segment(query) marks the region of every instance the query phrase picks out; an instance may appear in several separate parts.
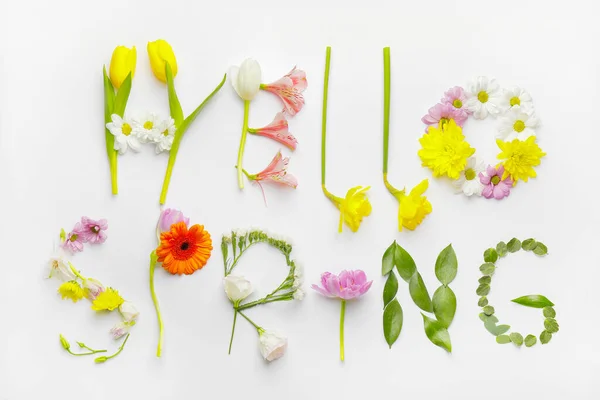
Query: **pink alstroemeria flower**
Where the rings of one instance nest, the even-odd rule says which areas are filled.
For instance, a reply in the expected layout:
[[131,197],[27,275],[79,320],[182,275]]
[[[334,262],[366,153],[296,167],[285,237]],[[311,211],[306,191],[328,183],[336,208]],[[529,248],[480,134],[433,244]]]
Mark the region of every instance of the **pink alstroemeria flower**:
[[296,139],[288,130],[288,123],[283,112],[278,112],[273,121],[268,125],[264,127],[256,129],[252,128],[248,128],[248,132],[254,134],[272,139],[286,146],[292,150],[296,149],[298,143]]
[[74,227],[72,231],[68,233],[62,245],[64,249],[74,253],[83,251],[83,241],[82,237],[83,231],[83,226],[81,222],[77,222]]
[[426,127],[426,132],[430,125],[435,125],[437,126],[440,122],[445,123],[449,122],[450,118],[454,120],[458,126],[462,127],[467,119],[468,117],[467,113],[463,110],[454,108],[451,104],[446,104],[438,103],[433,107],[428,110],[428,114],[422,117],[422,122],[429,126]]
[[504,166],[500,165],[497,169],[492,166],[488,166],[486,170],[486,174],[479,173],[480,182],[485,186],[481,195],[488,199],[493,198],[499,200],[509,196],[513,183],[512,179],[510,177],[506,177],[503,181],[502,177],[504,173]]
[[294,68],[289,73],[275,82],[268,84],[261,84],[260,88],[276,95],[280,98],[284,106],[284,111],[293,116],[299,112],[304,105],[304,99],[302,92],[306,89],[307,85],[306,75],[304,71]]
[[464,106],[467,100],[467,96],[463,88],[458,86],[456,86],[449,89],[444,93],[444,97],[440,100],[442,104],[448,104],[452,105],[456,109],[458,109],[468,114],[472,113]]
[[102,219],[97,221],[84,216],[81,219],[82,228],[81,237],[83,242],[96,243],[100,244],[105,242],[107,238],[106,232],[105,232],[108,228],[108,224],[106,219]]
[[283,158],[281,151],[277,153],[269,165],[262,171],[254,175],[248,175],[249,179],[254,180],[260,184],[261,181],[267,181],[288,186],[294,188],[296,188],[298,184],[297,179],[292,175],[287,173],[287,166],[290,162],[288,157]]

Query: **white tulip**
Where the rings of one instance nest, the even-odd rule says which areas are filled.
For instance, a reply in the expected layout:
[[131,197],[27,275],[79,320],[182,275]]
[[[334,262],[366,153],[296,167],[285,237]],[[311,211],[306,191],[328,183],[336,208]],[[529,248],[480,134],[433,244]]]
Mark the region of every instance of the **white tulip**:
[[132,302],[128,301],[124,301],[119,307],[119,310],[125,322],[131,322],[136,321],[139,315],[139,312]]
[[287,338],[278,332],[261,330],[259,333],[259,345],[260,351],[264,359],[269,362],[277,359],[283,356],[287,348]]
[[246,59],[241,65],[240,67],[234,66],[230,68],[229,75],[232,86],[240,97],[244,100],[249,101],[253,100],[260,89],[261,79],[261,69],[259,63],[252,59]]
[[75,280],[76,278],[75,274],[73,273],[67,260],[63,258],[62,253],[61,255],[58,251],[57,254],[49,259],[48,263],[49,271],[49,278],[56,277],[64,282]]
[[230,274],[223,279],[224,288],[227,295],[230,300],[235,304],[237,304],[244,299],[250,295],[253,291],[252,285],[250,281],[241,276],[232,275]]

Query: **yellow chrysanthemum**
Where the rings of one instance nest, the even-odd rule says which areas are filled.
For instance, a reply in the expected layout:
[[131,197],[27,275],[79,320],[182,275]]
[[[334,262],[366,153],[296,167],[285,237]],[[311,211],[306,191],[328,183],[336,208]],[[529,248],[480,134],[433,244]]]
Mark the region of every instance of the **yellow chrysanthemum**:
[[98,295],[92,303],[92,309],[96,311],[100,311],[107,310],[111,311],[119,307],[125,300],[119,295],[118,291],[110,287]]
[[496,142],[501,151],[496,158],[503,160],[502,164],[505,170],[503,178],[510,177],[515,184],[519,179],[527,182],[530,177],[535,178],[537,174],[533,167],[541,164],[541,158],[546,155],[537,144],[535,136],[532,136],[523,141],[517,139],[507,142],[497,139]]
[[453,179],[459,179],[460,172],[464,170],[467,160],[476,151],[466,141],[461,129],[452,118],[450,121],[444,124],[440,123],[438,127],[430,127],[428,131],[419,141],[423,148],[417,152],[422,161],[422,165],[431,168],[435,177],[442,176],[447,176]]
[[61,284],[58,289],[58,293],[60,294],[62,299],[71,299],[75,303],[80,300],[84,297],[84,289],[80,286],[78,282],[74,281],[68,281]]
[[427,214],[432,213],[432,206],[426,196],[422,196],[428,188],[428,180],[425,179],[411,190],[407,196],[404,190],[395,195],[400,203],[398,215],[398,228],[400,232],[404,227],[410,230],[414,230],[423,221]]

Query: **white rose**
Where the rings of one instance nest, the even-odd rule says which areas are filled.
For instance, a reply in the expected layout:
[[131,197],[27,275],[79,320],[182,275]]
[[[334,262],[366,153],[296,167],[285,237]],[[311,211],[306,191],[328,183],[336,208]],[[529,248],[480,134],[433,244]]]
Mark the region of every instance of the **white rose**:
[[250,295],[253,291],[252,285],[250,281],[241,276],[232,275],[230,274],[223,279],[224,288],[227,295],[231,302],[235,304],[238,303]]
[[136,321],[139,315],[139,312],[132,302],[128,301],[124,301],[119,307],[119,310],[125,322],[129,322]]
[[259,334],[259,345],[260,351],[264,359],[269,362],[277,359],[283,356],[287,348],[287,338],[281,334],[277,332],[273,331],[266,331],[262,330]]
[[243,100],[250,101],[256,96],[260,89],[261,79],[261,69],[259,64],[253,59],[246,59],[241,65],[240,67],[232,66],[229,72],[229,76],[233,87],[237,93]]

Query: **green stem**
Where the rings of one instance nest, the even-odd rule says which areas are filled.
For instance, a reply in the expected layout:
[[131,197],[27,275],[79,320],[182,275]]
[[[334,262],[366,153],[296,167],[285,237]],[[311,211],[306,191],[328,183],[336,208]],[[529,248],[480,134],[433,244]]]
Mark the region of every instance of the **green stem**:
[[150,256],[150,289],[152,298],[155,308],[157,316],[159,328],[159,340],[158,342],[156,356],[160,357],[162,352],[163,334],[163,323],[157,297],[155,293],[154,280],[154,276],[155,268],[157,261],[157,256],[155,251],[153,251]]
[[328,93],[329,79],[330,65],[331,51],[331,47],[328,46],[326,49],[326,60],[324,76],[323,102],[322,111],[322,126],[321,149],[321,183],[324,189],[326,178],[326,131],[327,111]]
[[341,303],[340,324],[340,360],[343,362],[345,358],[344,353],[344,322],[345,316],[346,300],[341,299]]
[[[110,131],[105,126],[105,136],[107,155],[109,160],[109,164],[111,180],[111,186],[112,194],[114,195],[118,194],[117,171],[117,151],[114,150],[114,137]],[[103,68],[104,87],[105,109],[105,124],[106,124],[112,121],[112,115],[114,107],[115,95],[115,90],[106,72],[106,67]]]
[[390,64],[390,48],[386,46],[383,50],[384,64],[384,105],[383,138],[383,167],[384,181],[388,171],[389,138],[390,112],[390,85],[391,81]]
[[293,299],[293,293],[288,293],[276,296],[268,295],[258,300],[238,306],[238,311],[244,310],[263,304],[279,301],[287,301]]
[[72,263],[69,262],[69,266],[72,272],[79,278],[83,281],[87,280],[86,279],[86,278],[81,275],[79,271],[76,270],[72,264]]
[[91,355],[99,353],[104,353],[108,351],[106,350],[92,350],[91,352],[83,353],[75,353],[73,352],[69,349],[67,349],[67,352],[72,355],[75,356],[82,356]]
[[238,311],[235,307],[234,310],[234,319],[233,321],[231,335],[229,345],[228,354],[232,353],[231,352],[232,344],[233,341],[236,324]]
[[114,151],[115,155],[109,159],[110,172],[111,176],[111,182],[112,194],[117,196],[118,192],[118,170],[117,151]]
[[243,166],[242,162],[246,140],[248,128],[248,124],[249,112],[250,101],[244,99],[244,114],[242,132],[238,154],[237,163],[237,169],[238,185],[240,189],[244,189],[243,174]]
[[238,310],[238,313],[243,317],[251,324],[260,332],[263,329],[255,323],[248,317],[245,314]]
[[109,356],[105,356],[99,357],[94,361],[97,363],[102,363],[107,361],[119,355],[123,350],[130,336],[128,333],[125,339],[117,351],[113,354]]

